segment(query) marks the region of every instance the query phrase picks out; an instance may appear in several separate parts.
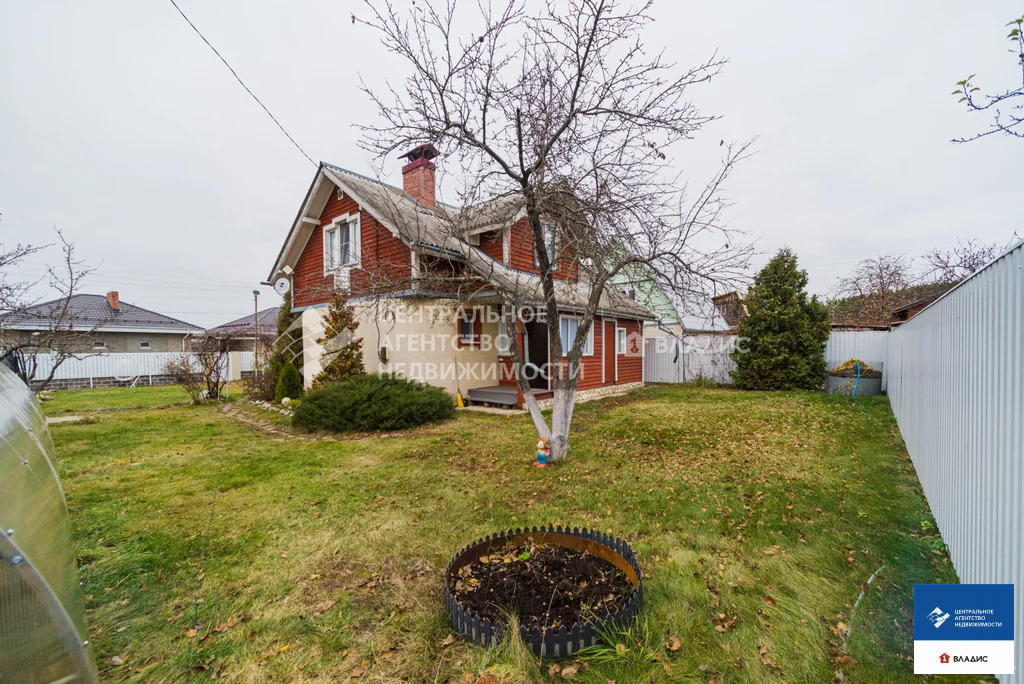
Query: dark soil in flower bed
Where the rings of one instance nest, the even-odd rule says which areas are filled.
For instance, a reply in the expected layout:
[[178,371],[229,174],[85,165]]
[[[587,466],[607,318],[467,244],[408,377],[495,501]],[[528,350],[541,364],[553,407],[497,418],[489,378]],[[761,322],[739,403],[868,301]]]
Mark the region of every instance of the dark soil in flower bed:
[[624,606],[635,589],[623,572],[607,561],[593,554],[557,546],[532,544],[506,546],[461,568],[453,578],[455,584],[449,588],[459,605],[492,620],[502,620],[507,613],[516,613],[522,626],[547,628],[562,625],[569,626],[619,611]]

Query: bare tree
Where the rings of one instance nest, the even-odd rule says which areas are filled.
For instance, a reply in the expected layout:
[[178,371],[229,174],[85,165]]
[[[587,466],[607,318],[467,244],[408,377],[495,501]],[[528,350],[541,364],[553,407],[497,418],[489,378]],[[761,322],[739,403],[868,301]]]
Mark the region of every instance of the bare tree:
[[951,283],[957,283],[968,277],[986,265],[998,255],[999,248],[994,244],[982,245],[973,240],[962,241],[958,240],[957,246],[950,250],[934,249],[925,254],[924,259],[926,266],[925,277],[936,282]]
[[[911,262],[903,255],[883,255],[862,260],[850,274],[840,280],[834,291],[836,298],[829,303],[834,322],[881,325],[888,324],[891,318],[892,311],[900,305],[900,298],[914,280],[911,270]],[[856,299],[856,311],[848,314],[840,314],[842,300]],[[836,320],[844,316],[849,316],[854,320]]]
[[214,336],[210,335],[191,339],[189,351],[182,352],[165,365],[164,374],[171,376],[175,383],[182,385],[194,404],[199,404],[206,400],[221,398],[228,379],[228,358],[233,338],[227,335]]
[[[511,344],[517,380],[540,436],[550,437],[553,460],[565,457],[585,342],[611,279],[625,267],[646,266],[660,287],[686,301],[700,300],[741,280],[750,252],[724,227],[722,185],[750,146],[723,143],[722,167],[691,194],[677,181],[670,156],[679,142],[690,139],[715,117],[701,114],[689,98],[694,87],[711,80],[726,64],[717,54],[692,69],[683,69],[644,48],[643,32],[652,21],[649,1],[632,7],[612,0],[550,0],[533,13],[519,0],[494,8],[482,2],[472,17],[456,13],[454,0],[442,8],[422,2],[403,12],[386,0],[368,0],[368,18],[356,20],[377,32],[386,49],[403,59],[410,71],[402,84],[364,85],[384,123],[364,127],[364,147],[383,158],[423,143],[432,143],[461,171],[449,178],[464,211],[436,211],[453,240],[445,244],[480,277],[462,291],[480,290],[480,280],[497,292],[510,312],[537,305],[549,325],[552,354],[556,361],[553,380],[554,410],[549,427],[531,390],[521,349]],[[464,239],[473,225],[509,225],[515,216],[527,217],[539,274],[525,274],[484,259]],[[579,332],[565,351],[559,334],[561,313],[568,308],[580,312]],[[418,219],[396,212],[395,220],[414,222]],[[476,31],[455,29],[475,20]]]
[[[79,293],[83,282],[95,270],[76,257],[74,241],[68,240],[59,228],[56,233],[61,252],[60,264],[47,267],[46,279],[48,286],[58,294],[58,298],[40,305],[29,298],[29,290],[40,282],[11,282],[7,280],[7,270],[25,257],[38,251],[41,247],[19,245],[5,254],[17,256],[2,263],[4,270],[0,277],[3,300],[3,323],[0,327],[0,361],[16,354],[20,358],[25,378],[41,390],[49,385],[61,365],[69,359],[79,359],[94,355],[92,351],[92,339],[99,326],[84,327],[72,305],[72,297]],[[40,354],[47,354],[49,370],[43,378],[36,377],[40,366]]]
[[959,102],[964,102],[970,112],[993,112],[993,121],[989,129],[969,137],[953,139],[957,143],[969,142],[996,133],[1000,133],[1024,139],[1024,80],[1024,16],[1010,22],[1006,25],[1011,29],[1006,38],[1012,43],[1009,52],[1013,55],[1021,70],[1021,79],[1017,87],[996,94],[980,94],[981,88],[974,84],[975,74],[957,82],[957,88],[952,94],[959,97]]

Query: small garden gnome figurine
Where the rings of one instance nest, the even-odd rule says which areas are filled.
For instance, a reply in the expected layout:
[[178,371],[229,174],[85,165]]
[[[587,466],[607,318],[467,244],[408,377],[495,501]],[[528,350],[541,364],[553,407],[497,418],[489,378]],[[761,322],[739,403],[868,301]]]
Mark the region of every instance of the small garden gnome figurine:
[[546,466],[547,457],[550,455],[550,447],[548,439],[542,437],[537,444],[537,459],[533,464],[535,467],[542,468]]

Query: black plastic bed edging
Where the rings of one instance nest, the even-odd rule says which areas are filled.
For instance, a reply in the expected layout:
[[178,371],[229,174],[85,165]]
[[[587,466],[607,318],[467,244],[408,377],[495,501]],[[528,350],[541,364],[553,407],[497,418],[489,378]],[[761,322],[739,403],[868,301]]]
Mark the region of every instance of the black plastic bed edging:
[[542,630],[538,625],[530,629],[520,624],[520,636],[536,655],[543,658],[566,658],[598,642],[598,630],[631,624],[641,609],[643,596],[642,576],[635,555],[629,545],[615,537],[587,529],[542,526],[524,529],[511,530],[484,537],[460,550],[453,558],[444,572],[444,604],[454,631],[468,641],[490,647],[497,645],[503,636],[503,624],[497,620],[492,623],[490,618],[480,618],[479,614],[460,606],[451,592],[452,581],[459,569],[485,555],[493,548],[515,543],[529,542],[574,548],[582,543],[623,571],[635,589],[622,609],[581,625],[575,622],[570,629],[563,625]]

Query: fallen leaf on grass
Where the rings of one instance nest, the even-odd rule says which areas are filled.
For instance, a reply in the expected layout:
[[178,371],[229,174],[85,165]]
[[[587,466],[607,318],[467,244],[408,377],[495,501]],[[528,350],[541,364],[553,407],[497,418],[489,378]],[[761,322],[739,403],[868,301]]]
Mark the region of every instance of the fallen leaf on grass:
[[573,664],[569,666],[562,668],[561,673],[562,678],[568,680],[573,678],[576,674],[578,670],[578,665]]
[[674,652],[679,650],[681,646],[681,642],[678,636],[671,636],[668,640],[666,645],[669,650]]
[[773,597],[769,595],[765,595],[764,597],[764,601],[767,605],[771,607],[775,607],[776,603]]
[[116,655],[109,659],[109,663],[113,666],[118,667],[124,665],[124,660],[119,656]]
[[548,669],[548,675],[553,677],[561,671],[561,666],[557,664],[551,664]]
[[454,643],[455,639],[453,635],[449,634],[445,639],[440,642],[440,647],[445,647],[450,645]]
[[186,632],[186,637],[191,639],[195,637],[198,633],[198,631],[194,628],[190,629]]

